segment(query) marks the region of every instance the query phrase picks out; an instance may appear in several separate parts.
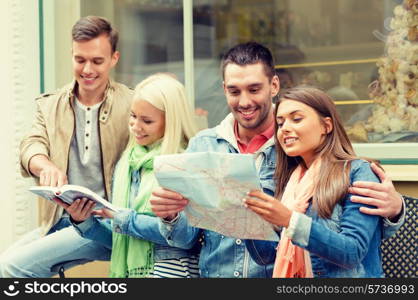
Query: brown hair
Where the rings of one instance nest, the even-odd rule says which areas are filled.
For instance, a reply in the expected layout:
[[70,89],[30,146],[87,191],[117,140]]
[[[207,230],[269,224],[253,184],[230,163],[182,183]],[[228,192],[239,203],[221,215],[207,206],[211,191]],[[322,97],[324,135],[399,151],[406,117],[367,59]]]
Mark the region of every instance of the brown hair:
[[221,64],[221,68],[223,79],[224,77],[225,69],[227,65],[231,63],[243,66],[259,63],[263,64],[265,73],[271,82],[271,80],[275,74],[276,76],[274,63],[272,55],[269,49],[262,45],[256,42],[249,42],[245,43],[239,44],[232,48],[223,56]]
[[[330,217],[334,207],[346,194],[350,183],[349,181],[350,161],[356,158],[352,145],[344,129],[333,100],[324,92],[314,87],[301,86],[286,90],[280,94],[278,102],[275,108],[275,117],[281,102],[285,100],[292,100],[300,102],[310,107],[316,111],[321,121],[327,117],[331,118],[333,128],[326,136],[323,143],[316,150],[317,154],[322,158],[322,163],[315,193],[313,197],[313,206],[317,209],[319,217],[326,218]],[[278,142],[276,134],[275,140],[276,154],[277,161],[275,172],[275,176],[277,184],[276,191],[276,197],[280,200],[292,172],[303,161],[301,157],[288,157]],[[277,133],[278,128],[276,120],[275,128]]]
[[103,34],[107,36],[111,45],[112,54],[116,51],[117,47],[118,39],[118,34],[117,30],[113,28],[108,20],[102,17],[94,16],[87,16],[78,20],[75,24],[72,29],[72,41],[88,41],[98,37]]

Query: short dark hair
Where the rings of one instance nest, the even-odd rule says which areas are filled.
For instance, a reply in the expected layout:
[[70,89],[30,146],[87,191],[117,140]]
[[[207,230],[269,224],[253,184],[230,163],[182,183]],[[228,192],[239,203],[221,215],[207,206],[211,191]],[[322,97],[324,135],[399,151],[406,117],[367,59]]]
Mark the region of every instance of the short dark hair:
[[106,19],[102,17],[96,16],[87,16],[78,20],[75,24],[72,29],[72,41],[88,41],[98,37],[103,34],[107,35],[108,38],[111,45],[112,53],[116,52],[118,40],[118,33],[116,29],[112,28],[111,23]]
[[273,58],[271,53],[269,49],[262,45],[256,42],[249,42],[245,43],[239,44],[229,50],[223,57],[221,65],[223,79],[224,78],[225,70],[226,66],[231,63],[236,64],[242,66],[259,63],[260,62],[263,64],[266,76],[271,80],[275,74],[275,68]]

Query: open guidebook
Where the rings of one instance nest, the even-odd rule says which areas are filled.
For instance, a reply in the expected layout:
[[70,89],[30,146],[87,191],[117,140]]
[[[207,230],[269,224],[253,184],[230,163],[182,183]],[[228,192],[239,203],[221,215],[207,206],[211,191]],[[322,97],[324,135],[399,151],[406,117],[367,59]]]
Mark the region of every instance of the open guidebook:
[[64,202],[71,205],[74,200],[85,197],[95,202],[96,204],[95,209],[100,209],[104,207],[109,209],[113,211],[119,211],[120,209],[114,206],[108,201],[89,189],[85,187],[77,185],[71,185],[67,184],[60,187],[40,186],[33,186],[29,188],[29,191],[48,200],[52,200],[54,198],[59,198]]

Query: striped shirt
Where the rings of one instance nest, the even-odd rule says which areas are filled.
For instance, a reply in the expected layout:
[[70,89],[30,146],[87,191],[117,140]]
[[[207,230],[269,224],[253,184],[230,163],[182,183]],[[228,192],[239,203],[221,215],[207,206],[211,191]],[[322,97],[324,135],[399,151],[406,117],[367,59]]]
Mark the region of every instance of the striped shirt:
[[199,278],[198,256],[190,256],[188,257],[181,258],[175,259],[166,259],[155,261],[153,273],[149,276],[152,278]]

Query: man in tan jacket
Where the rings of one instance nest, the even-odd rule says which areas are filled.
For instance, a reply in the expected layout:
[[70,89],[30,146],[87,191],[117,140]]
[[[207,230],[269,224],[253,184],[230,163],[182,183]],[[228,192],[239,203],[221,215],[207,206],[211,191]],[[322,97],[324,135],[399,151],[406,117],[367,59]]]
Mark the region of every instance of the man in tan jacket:
[[[36,117],[30,133],[23,139],[20,149],[20,159],[23,176],[33,176],[42,186],[60,186],[67,183],[86,186],[103,197],[110,200],[111,179],[115,165],[127,143],[129,135],[128,128],[128,119],[133,91],[123,84],[112,82],[109,77],[110,70],[117,64],[120,53],[116,50],[118,34],[107,20],[100,17],[91,16],[80,19],[72,28],[72,51],[73,69],[75,80],[70,84],[50,94],[45,94],[36,99],[37,109]],[[40,227],[26,235],[0,255],[0,277],[50,277],[56,274],[52,267],[65,261],[68,268],[89,260],[109,260],[109,251],[96,242],[82,238],[71,225],[68,214],[59,206],[49,200],[39,199],[39,215]]]

